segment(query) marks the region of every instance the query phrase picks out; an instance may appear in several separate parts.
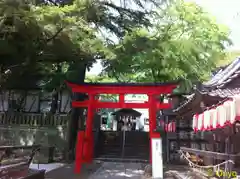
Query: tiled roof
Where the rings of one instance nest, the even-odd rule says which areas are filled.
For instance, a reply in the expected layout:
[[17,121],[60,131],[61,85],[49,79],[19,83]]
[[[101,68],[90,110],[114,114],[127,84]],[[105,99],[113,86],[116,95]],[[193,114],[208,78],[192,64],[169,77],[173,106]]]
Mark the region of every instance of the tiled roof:
[[223,98],[230,97],[237,94],[240,94],[240,58],[235,59],[232,63],[225,67],[221,70],[208,82],[204,84],[203,83],[203,87],[209,96],[213,96],[218,97],[216,96]]
[[114,115],[127,115],[140,116],[143,114],[138,111],[130,108],[131,109],[123,108],[121,109],[120,109],[116,111],[113,113],[111,114]]
[[230,97],[237,94],[240,94],[240,58],[238,58],[235,60],[230,64],[229,65],[222,68],[212,77],[212,79],[202,85],[202,87],[201,91],[196,90],[184,103],[180,104],[177,108],[173,110],[174,112],[185,111],[184,107],[185,108],[188,108],[193,104],[197,103],[198,101],[200,102],[199,98],[200,99],[199,95],[205,95],[211,97],[218,97],[223,99],[224,98]]
[[[186,100],[180,104],[177,108],[173,109],[173,112],[178,112],[183,109],[185,108],[192,107],[193,107],[192,104],[195,102],[198,103],[201,99],[201,95],[199,91],[196,91],[196,92],[188,96],[187,100]],[[190,104],[191,104],[191,106],[189,105]]]
[[211,89],[216,88],[221,88],[225,86],[225,85],[229,83],[234,79],[238,77],[239,77],[240,73],[240,58],[236,58],[233,62],[226,67],[221,70],[219,70],[217,74],[213,77],[212,78],[212,79],[207,82],[203,84],[203,88]]
[[162,115],[167,116],[176,116],[176,113],[171,109],[164,109],[166,110],[162,110]]
[[225,98],[233,96],[237,94],[240,94],[240,88],[233,88],[233,89],[226,88],[224,89],[219,89],[213,90],[207,93],[209,96],[219,97],[221,98]]

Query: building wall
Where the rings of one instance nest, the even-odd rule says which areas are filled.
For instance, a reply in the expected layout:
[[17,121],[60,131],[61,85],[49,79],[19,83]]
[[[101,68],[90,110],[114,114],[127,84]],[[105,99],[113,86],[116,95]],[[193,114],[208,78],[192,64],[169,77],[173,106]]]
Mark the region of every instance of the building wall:
[[[9,107],[10,103],[11,100],[20,101],[22,96],[25,96],[24,101],[22,105],[24,113],[25,112],[45,112],[49,111],[50,107],[51,99],[51,93],[46,93],[48,92],[41,93],[41,91],[37,90],[35,90],[24,92],[12,90],[13,91],[5,91],[1,93],[0,94],[0,112],[7,111]],[[68,91],[64,91],[59,94],[59,106],[60,106],[58,110],[59,112],[64,113],[69,112],[71,108],[71,95]],[[142,103],[149,100],[147,95],[140,95],[142,94],[136,95],[130,94],[125,96],[125,101],[131,103]],[[144,114],[145,117],[148,117],[148,110],[146,109],[134,109]]]
[[[18,91],[5,91],[0,93],[0,112],[7,112],[11,104],[11,101],[14,101],[19,104],[23,97],[23,102],[21,106],[23,112],[35,113],[40,112],[47,112],[50,110],[51,98],[51,93],[41,93],[41,91],[37,90],[24,92]],[[58,112],[62,113],[66,113],[70,111],[71,107],[71,96],[69,92],[67,91],[63,91],[59,96],[59,107]]]
[[17,145],[26,145],[39,144],[44,147],[48,147],[51,146],[55,147],[55,156],[58,157],[58,155],[64,156],[63,155],[66,149],[67,141],[67,128],[70,117],[68,114],[58,114],[48,117],[46,115],[37,113],[16,113],[8,114],[2,112],[0,115],[0,146]]
[[194,133],[192,129],[192,118],[182,118],[174,116],[167,116],[169,121],[175,121],[177,129],[176,132],[172,133],[172,132],[167,133],[167,144],[168,162],[174,163],[178,163],[185,162],[184,160],[181,160],[180,156],[178,150],[179,152],[180,147],[185,147],[199,149],[203,149],[203,151],[206,147],[206,142],[204,139],[204,133]]
[[64,113],[69,112],[71,108],[71,96],[69,92],[67,91],[63,91],[60,97],[61,103],[60,111]]

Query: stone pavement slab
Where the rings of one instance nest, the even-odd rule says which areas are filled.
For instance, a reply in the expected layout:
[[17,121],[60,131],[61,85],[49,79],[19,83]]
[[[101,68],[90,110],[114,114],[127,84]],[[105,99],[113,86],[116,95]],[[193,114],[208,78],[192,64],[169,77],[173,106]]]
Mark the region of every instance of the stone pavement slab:
[[64,165],[64,166],[51,171],[47,172],[45,178],[48,179],[88,179],[90,175],[96,171],[101,165],[101,163],[95,162],[93,164],[85,165],[83,165],[81,170],[81,174],[75,174],[74,171],[74,164],[70,164]]
[[67,164],[61,163],[57,163],[43,164],[37,164],[31,163],[29,167],[30,169],[41,170],[46,170],[44,171],[49,172],[58,168],[60,168],[64,166],[65,165]]
[[106,178],[113,179],[125,179],[129,178],[134,179],[142,179],[142,178],[144,171],[144,166],[146,165],[139,163],[120,163],[108,162],[104,162],[100,168],[89,177],[89,179],[108,179]]

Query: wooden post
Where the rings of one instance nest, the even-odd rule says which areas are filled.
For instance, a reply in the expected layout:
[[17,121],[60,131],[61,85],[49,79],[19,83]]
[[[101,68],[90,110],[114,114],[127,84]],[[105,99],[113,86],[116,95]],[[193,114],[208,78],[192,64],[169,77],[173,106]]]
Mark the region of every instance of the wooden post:
[[152,138],[154,134],[154,132],[156,128],[156,105],[155,105],[156,103],[154,99],[154,96],[153,95],[149,95],[149,106],[150,104],[149,109],[149,128],[150,144],[150,164],[152,161]]
[[[94,109],[97,108],[149,108],[149,127],[150,149],[150,163],[152,159],[151,149],[151,145],[153,134],[155,133],[157,121],[156,118],[156,109],[167,109],[171,105],[163,103],[158,103],[154,98],[154,94],[162,93],[167,94],[171,93],[174,88],[176,88],[176,83],[169,84],[165,85],[162,84],[146,85],[141,84],[137,85],[130,85],[132,84],[124,85],[119,85],[113,84],[109,85],[97,84],[76,84],[67,82],[68,86],[71,88],[73,93],[85,93],[89,94],[89,100],[81,101],[78,100],[72,101],[72,107],[87,107],[88,109],[87,120],[86,124],[84,144],[83,153],[83,157],[84,162],[91,162],[93,158],[93,133],[92,128],[93,130],[93,125]],[[147,94],[149,98],[149,103],[124,103],[124,94]],[[99,93],[114,94],[120,94],[119,98],[119,102],[103,102],[95,101],[94,96]],[[71,125],[70,127],[71,131],[76,125]],[[72,140],[72,136],[70,136],[68,140]]]
[[125,101],[124,97],[125,99],[125,95],[123,94],[119,94],[119,104],[120,102],[123,106],[125,102]]
[[[168,138],[168,134],[169,133],[165,132],[166,146],[165,150],[166,152],[166,159],[168,164],[170,160],[169,158],[170,156],[169,155],[170,151],[170,147]],[[169,117],[167,116],[166,116],[166,123],[167,125],[169,121]],[[164,123],[163,129],[165,129],[165,125]]]
[[93,154],[94,142],[93,137],[94,139],[93,132],[93,127],[94,109],[93,104],[95,100],[95,95],[93,94],[89,94],[89,104],[87,113],[87,117],[85,133],[84,151],[84,161],[87,163],[91,163],[93,159]]
[[83,160],[83,154],[84,138],[84,131],[79,131],[77,137],[76,148],[76,152],[75,167],[74,172],[76,173],[80,173],[81,169],[81,167]]
[[160,133],[154,133],[152,136],[151,140],[152,146],[152,178],[155,179],[163,179],[163,165],[162,148],[162,140],[160,136]]

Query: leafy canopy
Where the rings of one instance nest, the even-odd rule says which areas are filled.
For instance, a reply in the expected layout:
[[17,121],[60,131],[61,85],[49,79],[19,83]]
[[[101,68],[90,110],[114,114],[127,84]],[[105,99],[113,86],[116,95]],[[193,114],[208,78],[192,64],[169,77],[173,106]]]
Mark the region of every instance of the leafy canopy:
[[[0,6],[1,27],[0,29],[1,39],[0,43],[1,51],[0,53],[1,57],[0,70],[1,76],[0,81],[1,87],[20,88],[48,87],[51,89],[61,86],[64,79],[75,79],[85,75],[85,70],[79,67],[89,68],[98,59],[113,59],[112,49],[108,47],[109,37],[104,37],[100,35],[103,30],[108,33],[116,36],[116,38],[121,38],[129,31],[133,28],[150,25],[151,24],[147,16],[150,12],[144,9],[144,2],[155,3],[154,0],[124,0],[124,5],[109,1],[93,0],[60,0],[54,1],[48,0],[44,1],[38,0],[27,1],[23,0],[2,0]],[[136,9],[130,9],[125,5],[129,3],[135,3]]]
[[229,32],[227,28],[216,23],[215,19],[207,13],[202,10],[204,9],[193,3],[189,3],[179,0],[177,1],[173,1],[164,8],[157,10],[157,13],[152,16],[153,28],[148,28],[144,27],[140,28],[136,28],[126,34],[117,46],[113,48],[115,55],[114,59],[103,63],[107,73],[111,76],[123,81],[130,80],[156,82],[163,82],[171,80],[183,79],[186,82],[206,79],[210,73],[215,67],[218,61],[224,54],[225,47],[231,43],[228,37]]
[[[2,87],[18,88],[46,87],[50,90],[59,87],[63,84],[64,79],[77,79],[85,75],[85,68],[90,68],[97,59],[104,59],[105,72],[112,78],[125,82],[150,81],[148,82],[158,81],[162,82],[181,78],[187,82],[205,79],[218,62],[218,59],[224,59],[224,47],[229,44],[228,31],[225,27],[220,25],[208,14],[195,4],[181,1],[168,1],[168,3],[161,4],[161,8],[154,13],[153,9],[148,8],[149,4],[160,5],[152,0],[125,0],[120,3],[100,0],[46,1],[2,0],[0,8],[1,24],[0,33],[2,38],[0,42],[1,52],[0,74],[1,73],[0,83]],[[118,40],[113,42],[113,36]]]

